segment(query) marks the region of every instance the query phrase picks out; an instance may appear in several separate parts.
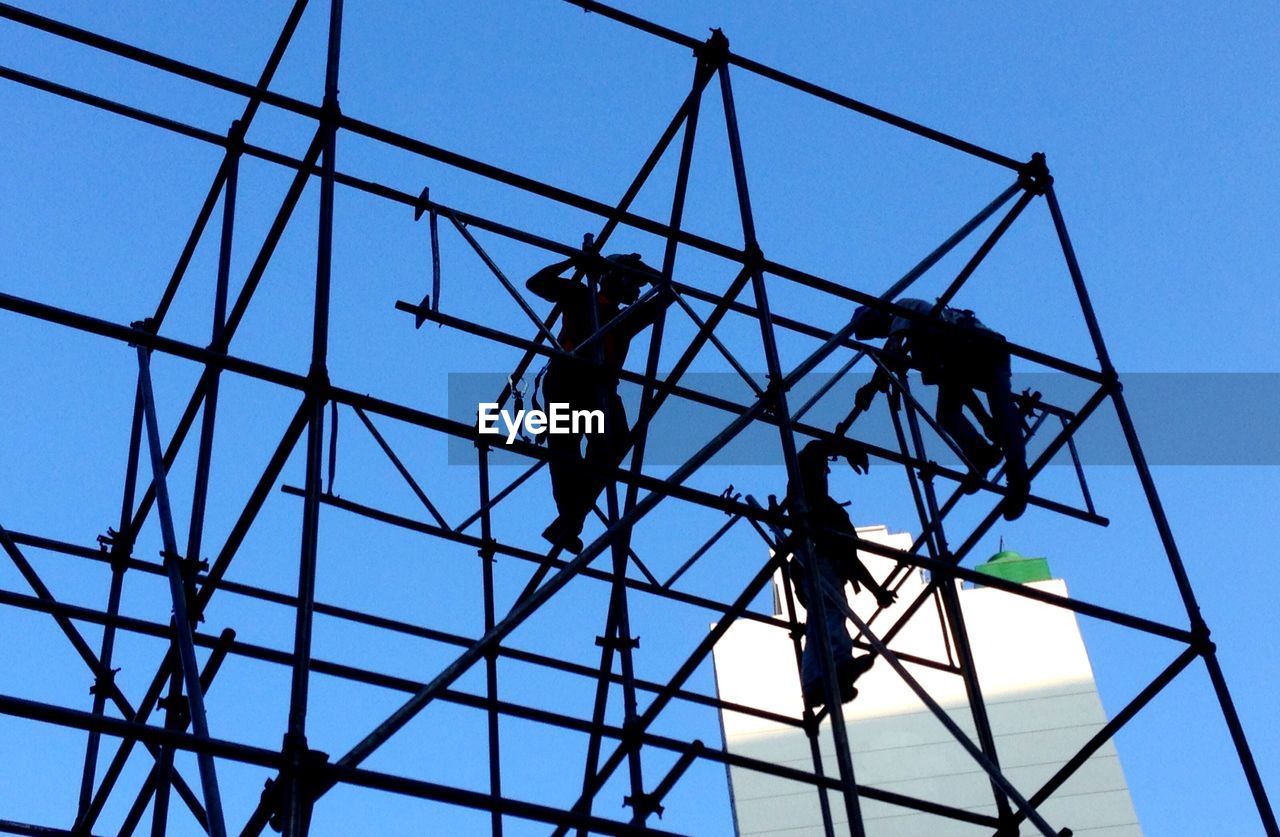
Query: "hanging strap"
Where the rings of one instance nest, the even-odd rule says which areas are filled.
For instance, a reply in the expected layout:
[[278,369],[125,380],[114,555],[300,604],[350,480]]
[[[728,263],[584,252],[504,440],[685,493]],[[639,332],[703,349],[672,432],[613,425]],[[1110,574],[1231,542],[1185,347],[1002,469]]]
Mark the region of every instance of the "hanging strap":
[[429,187],[424,187],[415,204],[414,221],[419,220],[425,211],[428,216],[429,237],[430,243],[432,276],[431,289],[423,298],[415,315],[415,328],[420,328],[427,318],[423,312],[429,310],[434,313],[438,313],[441,290],[441,273],[438,228],[438,214],[429,197]]
[[[533,409],[546,411],[540,397],[543,379],[547,371],[548,364],[544,364],[535,377],[531,399],[531,405]],[[537,436],[534,440],[535,444],[544,444],[546,440],[546,433]]]
[[433,207],[429,215],[429,226],[432,266],[432,282],[431,309],[435,314],[439,312],[441,288],[441,271],[438,232],[438,215]]
[[[513,398],[514,406],[518,413],[524,410],[526,387],[523,386],[523,376],[519,380],[509,375],[508,386]],[[539,434],[535,436],[531,436],[526,433],[522,422],[518,431],[520,440],[534,444],[542,444],[545,434]],[[536,390],[533,400],[533,407],[537,410]],[[535,381],[535,390],[537,383]],[[540,372],[539,381],[541,376]]]

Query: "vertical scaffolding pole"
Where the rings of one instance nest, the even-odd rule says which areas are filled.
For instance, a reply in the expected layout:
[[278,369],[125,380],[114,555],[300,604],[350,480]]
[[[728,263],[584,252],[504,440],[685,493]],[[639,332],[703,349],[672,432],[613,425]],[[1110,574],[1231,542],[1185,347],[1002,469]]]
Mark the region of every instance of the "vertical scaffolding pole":
[[[207,366],[208,382],[202,407],[201,426],[187,550],[182,565],[184,598],[189,609],[195,601],[195,579],[202,541],[221,370]],[[221,346],[225,327],[239,160],[239,144],[243,135],[242,122],[234,121],[229,134],[230,141],[223,169],[225,174],[219,254],[215,290],[211,345]],[[152,835],[158,837],[166,832],[170,788],[168,779],[172,766],[172,749],[166,747],[158,767],[159,781],[152,814]],[[166,730],[180,731],[186,728],[187,722],[181,702],[182,682],[178,668],[170,669],[168,694],[164,700]]]
[[[750,201],[741,142],[727,63],[722,62],[718,68],[730,149],[744,238],[744,247],[754,293],[769,380],[767,395],[772,399],[789,481],[797,487],[793,500],[797,507],[790,510],[796,521],[802,553],[809,569],[806,577],[813,589],[810,597],[811,617],[826,626],[825,607],[815,560],[817,556],[809,536],[807,518],[808,508],[802,485],[791,417],[787,401],[784,375],[781,368],[761,265],[763,256],[756,234]],[[831,649],[830,638],[823,629],[816,632],[819,642],[818,652],[823,663],[826,696],[850,833],[856,837],[865,837],[851,754]],[[713,40],[727,56],[728,41],[718,30]]]
[[[584,768],[582,795],[584,802],[584,813],[591,814],[595,796],[591,791],[591,784],[597,771],[601,744],[601,735],[599,730],[604,721],[613,663],[613,643],[607,640],[614,634],[613,613],[613,592],[611,591],[610,606],[606,615],[606,623],[601,640],[601,655],[593,705],[592,722]],[[585,827],[578,830],[579,837],[587,837]]]
[[[494,579],[493,575],[495,555],[492,546],[492,529],[490,495],[489,448],[486,444],[477,444],[480,500],[481,510],[481,537],[483,545],[479,551],[482,567],[483,604],[484,631],[491,630],[495,622]],[[501,797],[501,761],[499,715],[496,705],[498,697],[497,664],[496,648],[485,655],[486,696],[489,704],[487,714],[490,793],[494,798]],[[491,832],[494,837],[501,837],[503,830],[502,814],[495,807],[491,812]]]
[[[798,679],[802,668],[802,648],[800,640],[803,631],[798,621],[794,589],[794,582],[788,563],[784,560],[779,564],[782,577],[787,619],[789,623],[788,632],[792,642]],[[802,706],[803,728],[809,745],[814,775],[820,779],[825,778],[820,745],[820,721],[813,709],[807,703]],[[828,790],[824,785],[819,784],[815,789],[818,796],[824,837],[835,837]]]
[[[618,656],[622,676],[624,733],[630,728],[636,716],[633,651],[637,643],[630,631],[628,601],[624,583],[628,562],[629,528],[619,530],[610,543],[613,576],[604,633],[596,639],[602,651],[595,707],[598,722],[602,723],[607,701],[614,652]],[[644,799],[642,763],[638,745],[627,752],[631,794],[627,798],[639,804]],[[598,278],[593,271],[587,277],[591,334],[600,332]],[[620,518],[616,481],[610,478],[605,488],[608,507],[608,528],[613,530]],[[607,417],[611,411],[605,384],[597,382],[598,406]],[[592,349],[593,359],[598,366],[604,368],[604,340],[596,340]],[[588,753],[588,770],[594,770],[593,763],[598,754],[598,747]],[[599,251],[589,236],[582,249]],[[604,429],[607,434],[619,434],[617,425]],[[586,799],[589,812],[594,800],[593,794]],[[606,465],[613,466],[618,464],[610,461]]]
[[[169,448],[161,456],[155,400],[149,368],[150,354],[139,348],[139,377],[136,391],[128,473],[126,475],[123,524],[118,537],[102,541],[112,549],[112,581],[107,603],[107,618],[103,623],[102,653],[96,658],[66,617],[56,617],[76,648],[96,672],[94,708],[92,713],[74,713],[81,726],[90,730],[79,797],[79,812],[75,833],[88,833],[136,741],[161,754],[149,782],[163,787],[164,801],[157,799],[152,829],[163,835],[167,826],[171,764],[175,747],[155,745],[144,727],[149,705],[161,692],[166,676],[171,677],[167,724],[174,731],[185,729],[187,711],[197,725],[196,751],[209,752],[209,739],[203,701],[212,676],[231,640],[224,636],[226,647],[215,648],[206,667],[206,678],[192,685],[194,671],[193,629],[305,423],[309,429],[305,495],[288,732],[285,737],[285,755],[293,759],[292,766],[285,765],[279,789],[290,787],[284,818],[291,835],[307,832],[313,801],[339,779],[328,777],[314,784],[306,771],[316,754],[307,747],[305,732],[310,666],[312,620],[315,609],[315,579],[318,554],[319,502],[324,499],[318,477],[324,436],[324,405],[331,403],[326,373],[334,182],[341,182],[392,198],[395,191],[335,173],[337,125],[340,123],[337,94],[338,43],[341,29],[341,0],[331,0],[324,109],[318,110],[266,91],[285,46],[305,7],[306,0],[293,0],[293,10],[257,89],[148,51],[13,8],[0,8],[0,15],[195,80],[250,97],[243,120],[246,125],[264,96],[274,96],[274,104],[292,104],[296,112],[319,118],[320,130],[249,278],[247,291],[241,294],[246,306],[303,185],[311,177],[316,157],[323,150],[315,319],[310,377],[302,388],[307,396],[197,598],[194,595],[194,562],[199,560],[217,404],[218,353],[225,357],[227,343],[245,308],[238,302],[226,319],[226,271],[230,251],[230,208],[223,214],[223,247],[218,272],[218,298],[215,302],[214,351],[203,355],[206,368],[186,413],[178,423]],[[813,369],[818,360],[806,361],[794,377],[783,378],[780,373],[774,325],[784,325],[783,319],[773,320],[766,305],[765,266],[753,226],[741,146],[729,81],[729,63],[930,139],[1008,167],[1018,168],[1017,163],[883,113],[728,53],[726,40],[717,32],[703,53],[694,39],[676,39],[693,47],[712,72],[719,71],[746,245],[742,259],[743,271],[731,290],[717,300],[717,313],[700,326],[691,351],[677,364],[677,373],[658,382],[656,369],[664,329],[663,318],[655,324],[644,384],[640,426],[633,437],[636,448],[630,467],[632,477],[642,474],[646,424],[673,388],[673,385],[705,339],[720,347],[712,330],[749,278],[755,292],[758,308],[746,311],[758,317],[771,383],[767,392],[756,391],[760,400],[742,413],[746,420],[758,420],[767,409],[779,411],[766,421],[777,421],[789,476],[796,478],[795,427],[799,427],[799,416],[791,416],[786,410],[786,393],[799,377]],[[1025,194],[945,293],[939,304],[945,302],[966,282],[979,261],[1034,195],[1047,194],[1054,224],[1103,370],[1104,389],[1095,398],[1111,395],[1192,627],[1185,659],[1203,658],[1267,834],[1278,835],[1275,819],[1250,751],[1206,626],[1202,618],[1112,365],[1108,357],[1041,154],[1020,169],[1020,188],[1026,188]],[[638,481],[628,481],[627,498],[621,513],[615,484],[609,485],[609,529],[603,537],[613,549],[612,593],[605,639],[616,638],[626,649],[620,678],[613,676],[611,651],[606,665],[602,661],[599,682],[606,694],[612,682],[621,682],[626,697],[626,721],[617,759],[610,758],[597,783],[594,770],[588,769],[589,782],[584,782],[584,798],[595,794],[625,757],[632,766],[632,799],[636,807],[635,822],[644,827],[648,812],[661,810],[657,804],[694,760],[700,757],[702,744],[695,740],[676,762],[676,765],[648,796],[638,778],[640,749],[645,740],[644,733],[711,649],[725,628],[741,615],[755,594],[767,583],[767,573],[753,582],[725,613],[720,623],[635,721],[635,681],[629,651],[628,580],[625,577],[632,525],[667,494],[658,489],[650,496],[638,500]],[[429,685],[389,719],[385,730],[381,728],[364,741],[343,762],[357,764],[468,666],[483,658],[486,672],[487,712],[489,719],[490,793],[469,801],[491,812],[494,833],[500,833],[504,817],[521,816],[521,809],[500,797],[501,763],[497,720],[505,709],[497,703],[496,659],[503,650],[500,644],[538,605],[567,583],[567,578],[584,569],[602,548],[597,545],[590,554],[567,563],[564,571],[550,581],[543,591],[531,590],[532,607],[524,604],[512,608],[512,614],[500,622],[495,619],[493,558],[504,547],[492,538],[492,500],[489,497],[488,448],[481,449],[480,491],[482,496],[481,509],[476,516],[484,530],[480,539],[485,605],[485,633]],[[136,714],[128,706],[112,678],[110,663],[119,619],[123,572],[131,557],[133,539],[154,497],[164,538],[164,574],[168,577],[174,607],[173,643],[141,708]],[[920,543],[927,542],[934,561],[956,564],[989,528],[998,510],[983,520],[953,554],[944,537],[942,523],[955,498],[939,508],[934,478],[938,476],[933,464],[923,459],[924,447],[916,418],[931,421],[927,411],[909,412],[921,480],[928,490],[923,495],[916,482],[916,472],[908,468],[924,531]],[[192,523],[185,555],[178,554],[168,489],[164,483],[166,463],[172,464],[203,400],[206,397],[192,508]],[[234,178],[235,146],[243,136],[243,129],[233,129],[226,156],[156,314],[156,321],[163,319],[209,217],[222,185],[228,177]],[[1044,834],[1047,828],[1033,808],[999,772],[989,728],[984,738],[981,723],[978,724],[982,748],[973,745],[953,724],[947,726],[990,776],[998,801],[1002,794],[1022,808],[1020,815],[1032,818]],[[1186,665],[1183,656],[1115,719],[1114,719],[1030,801],[1046,796],[1087,758],[1086,750],[1099,745]],[[913,614],[916,604],[880,640],[850,611],[847,616],[861,627],[879,651],[946,725],[949,718],[910,677],[886,645],[893,635]],[[624,211],[661,156],[663,147],[673,137],[682,115],[675,118],[617,209],[602,213],[607,219],[601,242],[623,219]],[[943,580],[934,582],[948,604],[953,630],[958,627],[957,646],[963,645],[960,669],[969,679],[974,675],[971,653],[959,640],[967,637],[954,585],[942,569],[936,570]],[[800,560],[820,560],[813,552],[805,498],[797,497],[789,518],[795,532],[792,542]],[[144,420],[154,481],[152,488],[146,490],[136,518],[129,521],[127,511],[133,505]],[[209,832],[224,832],[212,762],[207,755],[200,757],[202,779],[209,812]],[[101,733],[111,728],[125,738],[95,793],[94,784]],[[673,33],[587,0],[569,0],[669,39]],[[833,690],[836,687],[830,665],[826,666],[824,687],[831,707],[839,757],[844,723]],[[7,549],[47,606],[58,605],[16,552],[16,547],[0,529]],[[584,199],[562,200],[568,193],[525,179],[526,185],[559,202],[584,208],[595,204]],[[713,451],[710,445],[671,475],[674,485],[707,462]],[[666,236],[667,254],[662,273],[669,280],[679,231],[676,211]],[[204,827],[205,813],[174,769],[172,783]],[[151,791],[145,786],[125,821],[127,833],[141,818]],[[844,744],[841,779],[846,795],[855,787],[852,783],[852,763],[846,735]],[[819,592],[811,595],[818,613],[838,600],[841,608],[848,608],[842,590],[834,593],[838,599],[825,598]],[[686,146],[691,147],[692,124],[697,115],[697,95],[691,94],[684,107],[688,119]],[[104,697],[118,703],[126,720],[135,726],[119,725],[106,715]],[[881,299],[890,299],[938,259],[931,257]],[[975,679],[967,684],[975,711],[984,704]],[[31,77],[0,67],[0,76],[30,84]],[[688,158],[682,160],[677,203],[683,203],[683,178],[687,174]],[[494,169],[497,179],[516,186],[517,175]],[[895,427],[904,455],[908,446],[895,410]],[[42,828],[21,823],[0,823],[32,834]],[[107,335],[111,325],[98,320],[87,330]],[[795,278],[797,272],[780,265],[772,265],[781,277]],[[372,126],[352,122],[350,128],[373,137]],[[603,707],[590,729],[594,738],[603,725]],[[550,822],[574,823],[574,818],[557,819],[551,809],[543,808]],[[481,164],[465,160],[463,168],[479,173]],[[1002,822],[1001,834],[1016,827],[1016,819]],[[1070,433],[1064,428],[1063,438],[1076,459]],[[116,108],[118,114],[145,115],[132,109]],[[1076,368],[1076,373],[1091,380],[1096,374]],[[172,735],[160,739],[174,745],[182,741]],[[785,580],[789,606],[792,590],[790,579]],[[234,201],[234,183],[229,184],[228,201]],[[815,752],[815,774],[821,776],[821,766]],[[1060,442],[1054,442],[1041,461],[1045,461]],[[735,421],[726,439],[742,428]],[[187,131],[192,137],[208,133],[197,129]],[[1093,412],[1094,397],[1081,414]],[[71,97],[90,104],[96,97]],[[625,824],[605,822],[609,826],[625,830]],[[830,351],[829,345],[814,356],[817,359]],[[815,585],[821,582],[815,572],[809,575]],[[732,704],[720,702],[720,708],[732,711]],[[850,816],[850,828],[858,828],[857,820]],[[150,118],[156,126],[169,121]],[[379,130],[386,137],[407,140]],[[438,150],[433,155],[437,160],[445,157]],[[1092,513],[1092,502],[1082,484]],[[196,347],[186,346],[188,357]],[[717,450],[721,445],[720,437],[713,444]],[[0,301],[5,308],[13,298]],[[545,325],[539,340],[548,335]],[[831,831],[829,809],[826,826]],[[336,428],[329,428],[331,442]],[[934,253],[950,249],[950,243]],[[271,757],[263,750],[258,757]],[[283,796],[274,802],[277,809]]]
[[[188,541],[185,583],[189,605],[195,601],[195,577],[202,544],[221,371],[218,367],[208,366],[210,376],[202,411],[202,422],[197,454],[197,464]],[[230,132],[232,144],[228,149],[218,265],[216,280],[211,345],[221,346],[225,327],[240,155],[239,143],[242,138],[242,123],[235,121]]]
[[[583,791],[587,813],[591,813],[594,797],[588,790],[597,770],[601,740],[598,727],[603,724],[615,649],[620,651],[623,673],[625,726],[633,722],[636,715],[633,662],[631,652],[635,644],[631,637],[624,580],[631,530],[628,525],[613,543],[614,578],[604,632],[599,639],[601,646],[600,674],[593,709],[593,721],[584,768]],[[693,84],[677,118],[683,121],[683,137],[669,226],[676,230],[682,218],[690,164],[702,94],[712,75],[700,57],[695,71]],[[656,379],[666,313],[664,308],[653,323],[646,363],[646,383],[643,389],[636,424],[631,433],[635,443],[629,471],[634,475],[642,470],[647,434],[647,425],[651,417],[652,381]],[[639,753],[637,748],[628,752],[631,793],[628,799],[635,813],[633,822],[643,823],[651,811],[648,798],[644,793]],[[674,264],[676,244],[674,236],[668,236],[664,250],[662,273],[664,282],[670,281]],[[608,498],[610,527],[619,517],[615,484],[610,484]],[[627,514],[634,508],[637,498],[637,488],[634,482],[629,484],[623,508]],[[657,161],[657,154],[670,143],[665,135],[646,164],[646,169]]]
[[[129,530],[130,519],[136,488],[142,425],[142,407],[140,386],[135,385],[135,397],[119,526],[111,540],[112,573],[108,597],[107,615],[113,618],[118,615],[124,574],[133,546]],[[111,666],[114,649],[116,626],[114,621],[109,621],[104,625],[100,654],[103,682],[94,682],[92,713],[99,718],[104,714],[108,693],[113,687],[114,675]],[[91,805],[101,738],[99,731],[93,730],[88,734],[76,822],[81,823]]]
[[284,832],[291,837],[303,837],[308,831],[312,803],[306,769],[312,757],[306,736],[306,723],[315,597],[320,506],[324,449],[324,411],[327,399],[328,375],[327,364],[337,131],[340,117],[338,82],[343,4],[342,0],[331,0],[327,44],[325,87],[320,129],[322,146],[321,185],[317,243],[317,261],[311,361],[309,373],[307,451],[304,508],[295,627],[293,665],[288,726],[283,745],[288,771],[284,804]]

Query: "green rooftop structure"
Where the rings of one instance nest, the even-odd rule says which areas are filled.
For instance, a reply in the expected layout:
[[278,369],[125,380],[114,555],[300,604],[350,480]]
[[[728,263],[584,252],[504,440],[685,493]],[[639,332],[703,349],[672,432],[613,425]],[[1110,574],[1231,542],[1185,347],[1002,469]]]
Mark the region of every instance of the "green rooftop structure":
[[1026,557],[1015,551],[1002,549],[991,557],[987,562],[976,567],[978,572],[1021,584],[1050,580],[1052,577],[1046,557]]

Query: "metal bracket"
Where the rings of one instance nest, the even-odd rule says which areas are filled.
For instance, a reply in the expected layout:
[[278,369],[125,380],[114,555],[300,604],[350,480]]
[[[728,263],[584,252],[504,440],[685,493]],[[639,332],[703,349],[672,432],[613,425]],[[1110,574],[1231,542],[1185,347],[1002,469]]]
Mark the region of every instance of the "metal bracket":
[[637,794],[624,796],[623,804],[635,810],[638,816],[645,817],[655,814],[661,819],[665,809],[663,805],[657,801],[655,793],[639,793]]
[[1043,195],[1053,183],[1053,177],[1050,175],[1045,156],[1042,152],[1037,152],[1019,169],[1018,178],[1019,185],[1028,192],[1034,195]]
[[109,695],[115,690],[115,676],[121,669],[117,667],[108,670],[95,677],[94,683],[89,688],[89,694],[95,694]]
[[601,648],[609,648],[616,650],[622,648],[635,649],[639,647],[641,638],[637,635],[626,640],[622,640],[616,637],[611,637],[597,636],[594,643]]

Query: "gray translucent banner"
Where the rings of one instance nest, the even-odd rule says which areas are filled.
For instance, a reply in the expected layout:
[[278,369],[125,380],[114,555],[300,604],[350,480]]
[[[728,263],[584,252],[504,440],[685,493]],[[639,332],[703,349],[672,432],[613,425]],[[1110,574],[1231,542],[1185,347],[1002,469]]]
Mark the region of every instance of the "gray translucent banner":
[[[1134,373],[1120,376],[1148,461],[1153,465],[1280,465],[1280,373]],[[646,450],[647,465],[680,465],[733,420],[736,414],[674,394],[666,401],[651,427]],[[1110,402],[1106,400],[1074,436],[1078,453],[1084,465],[1126,465],[1133,464]],[[478,403],[496,401],[506,382],[505,373],[450,373],[448,385],[448,413],[452,419],[475,425]],[[1059,373],[1014,374],[1013,392],[1039,391],[1047,403],[1071,412],[1079,410],[1096,390],[1096,385]],[[777,429],[758,421],[744,431],[712,460],[713,465],[780,465]],[[868,375],[847,375],[801,418],[803,423],[829,430],[848,414],[855,390],[870,379]],[[746,407],[755,401],[754,393],[736,373],[690,373],[685,374],[680,386]],[[869,412],[858,418],[849,434],[870,444],[897,449],[893,427],[884,395],[879,395]],[[820,388],[827,384],[831,376],[814,374],[787,395],[793,415]],[[1049,416],[1027,445],[1032,459],[1063,429],[1057,417]],[[475,448],[469,441],[455,438],[449,441],[450,464],[475,464]],[[923,424],[930,457],[942,463],[956,464],[956,456]],[[619,389],[630,423],[637,418],[641,387],[623,382]],[[913,394],[932,415],[936,390],[912,377]],[[495,437],[493,464],[515,464],[528,459],[501,453],[503,437]],[[1054,459],[1054,465],[1070,465],[1070,456],[1065,447]],[[524,409],[532,409],[532,376],[524,396]],[[762,385],[764,374],[755,374],[757,385]],[[509,400],[504,409],[515,409]]]

